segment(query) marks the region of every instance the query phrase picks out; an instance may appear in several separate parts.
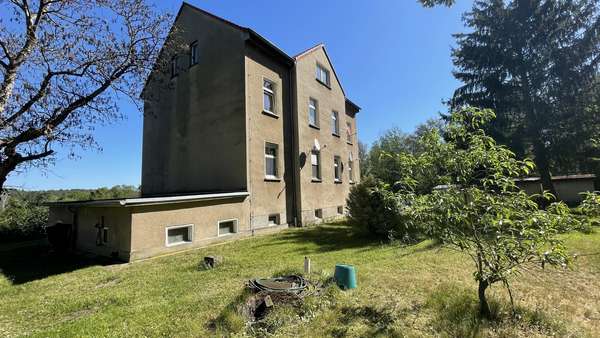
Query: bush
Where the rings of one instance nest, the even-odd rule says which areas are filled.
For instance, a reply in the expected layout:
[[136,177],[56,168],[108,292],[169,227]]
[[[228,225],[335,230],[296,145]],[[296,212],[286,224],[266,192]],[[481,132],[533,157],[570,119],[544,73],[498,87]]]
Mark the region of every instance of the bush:
[[45,228],[48,217],[48,208],[19,198],[10,198],[5,210],[0,213],[0,242],[21,241],[45,237]]
[[593,226],[600,226],[600,192],[590,192],[584,194],[585,198],[577,209],[577,212],[582,215],[584,219],[583,223],[585,228],[591,232]]
[[394,194],[383,184],[371,177],[366,177],[362,182],[351,188],[348,198],[347,203],[349,214],[349,224],[354,227],[366,231],[375,236],[392,240],[400,240],[406,242],[412,242],[419,238],[422,233],[420,229],[413,220],[410,206],[414,198],[413,194]]

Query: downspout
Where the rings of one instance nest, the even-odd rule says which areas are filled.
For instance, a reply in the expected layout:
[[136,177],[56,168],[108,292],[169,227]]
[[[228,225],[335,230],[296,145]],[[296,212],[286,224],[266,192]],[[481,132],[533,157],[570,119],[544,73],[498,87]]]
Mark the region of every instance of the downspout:
[[292,170],[291,180],[293,185],[292,200],[293,208],[292,213],[294,218],[293,223],[295,227],[298,227],[300,218],[298,205],[299,201],[297,181],[298,183],[298,176],[299,165],[298,160],[299,152],[297,135],[298,137],[298,128],[296,120],[297,116],[296,94],[296,79],[295,72],[296,63],[294,62],[289,71],[290,76],[289,87],[290,96],[289,96],[291,115],[290,121],[291,125],[290,131],[292,134],[292,150],[290,154],[291,158]]

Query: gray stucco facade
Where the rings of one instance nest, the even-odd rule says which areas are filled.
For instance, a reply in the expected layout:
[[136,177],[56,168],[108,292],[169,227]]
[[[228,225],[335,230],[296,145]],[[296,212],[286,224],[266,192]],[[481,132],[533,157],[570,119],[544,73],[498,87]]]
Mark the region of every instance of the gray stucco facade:
[[[159,64],[171,64],[170,70],[158,67],[151,73],[144,90],[144,112],[141,199],[131,199],[50,204],[50,222],[72,224],[74,247],[80,250],[118,257],[123,260],[135,260],[237,238],[275,231],[291,226],[301,226],[344,217],[346,199],[351,186],[360,178],[355,115],[360,109],[347,98],[323,45],[318,45],[292,58],[249,28],[242,27],[185,3],[178,12],[170,39],[178,40],[183,48],[160,51]],[[319,101],[318,121],[312,127],[309,122],[309,98]],[[320,153],[319,178],[312,177],[311,153]],[[316,79],[317,64],[329,75],[326,85]],[[265,82],[272,101],[270,111],[265,109]],[[333,112],[337,113],[338,133],[333,130]]]

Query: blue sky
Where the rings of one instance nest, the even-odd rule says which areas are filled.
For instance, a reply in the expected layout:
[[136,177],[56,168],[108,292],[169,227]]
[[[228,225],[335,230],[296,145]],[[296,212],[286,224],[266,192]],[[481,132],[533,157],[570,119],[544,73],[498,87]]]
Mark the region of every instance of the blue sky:
[[[349,98],[363,108],[358,117],[358,131],[360,140],[370,145],[386,129],[396,126],[409,133],[418,124],[446,109],[441,101],[448,98],[459,84],[452,76],[451,47],[454,42],[451,34],[466,31],[460,17],[472,5],[472,0],[462,0],[453,8],[442,7],[431,9],[422,8],[415,0],[331,0],[327,1],[211,0],[190,0],[188,2],[243,26],[250,27],[274,43],[289,54],[294,55],[320,42],[324,43]],[[121,184],[140,185],[141,173],[142,113],[137,111],[131,103],[123,102],[120,107],[127,118],[114,124],[96,128],[96,139],[103,151],[90,150],[78,153],[79,159],[69,159],[66,152],[59,153],[55,164],[46,170],[32,169],[10,176],[6,185],[30,190],[45,189],[90,188]],[[175,14],[180,6],[180,1],[153,0],[160,9]]]

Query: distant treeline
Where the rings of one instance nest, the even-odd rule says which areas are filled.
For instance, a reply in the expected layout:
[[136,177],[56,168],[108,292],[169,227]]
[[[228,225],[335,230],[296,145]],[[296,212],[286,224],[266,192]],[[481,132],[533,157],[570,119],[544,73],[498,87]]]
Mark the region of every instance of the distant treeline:
[[45,236],[45,228],[48,218],[48,208],[42,204],[46,202],[88,200],[93,200],[136,197],[140,196],[140,191],[138,187],[123,185],[118,185],[111,188],[85,189],[52,190],[38,191],[28,191],[13,189],[8,189],[3,193],[0,211],[0,242],[10,242],[41,238]]

